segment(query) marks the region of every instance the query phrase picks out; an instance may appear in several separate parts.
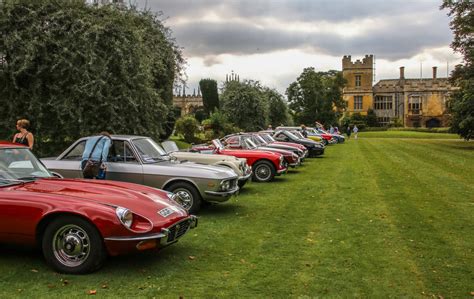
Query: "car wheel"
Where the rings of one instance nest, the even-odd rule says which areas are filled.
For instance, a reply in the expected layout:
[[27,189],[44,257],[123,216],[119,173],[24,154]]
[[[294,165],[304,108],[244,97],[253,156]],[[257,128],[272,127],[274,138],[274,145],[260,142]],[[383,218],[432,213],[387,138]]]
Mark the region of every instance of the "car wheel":
[[92,272],[100,268],[103,264],[107,256],[102,238],[96,227],[87,221],[77,216],[62,216],[52,221],[46,228],[43,235],[42,244],[43,254],[48,264],[58,272],[70,274],[83,274]]
[[271,162],[265,161],[259,161],[254,164],[253,169],[253,180],[257,182],[267,182],[272,181],[276,173],[275,168]]
[[201,199],[200,195],[195,187],[189,183],[185,182],[178,182],[169,186],[166,190],[174,193],[178,195],[181,201],[181,206],[191,214],[198,212],[201,206]]
[[328,144],[328,143],[327,139],[324,139],[323,137],[322,141],[324,146],[327,146]]

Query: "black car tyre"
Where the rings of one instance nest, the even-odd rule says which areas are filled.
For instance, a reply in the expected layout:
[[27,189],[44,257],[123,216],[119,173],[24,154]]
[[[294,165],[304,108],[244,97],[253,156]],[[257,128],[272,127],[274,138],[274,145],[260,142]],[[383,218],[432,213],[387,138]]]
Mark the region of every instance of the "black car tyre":
[[181,200],[182,200],[181,204],[183,208],[187,210],[191,214],[196,213],[200,210],[201,206],[201,197],[198,191],[192,184],[185,182],[178,182],[173,184],[166,188],[166,190],[177,194],[179,195]]
[[253,180],[257,182],[267,182],[272,181],[276,173],[275,167],[274,166],[271,162],[267,161],[257,161],[253,166]]
[[42,240],[42,250],[47,263],[58,272],[70,274],[84,274],[92,272],[100,268],[103,264],[107,256],[102,237],[95,226],[86,220],[76,216],[68,215],[55,218],[45,229]]
[[328,143],[327,139],[323,138],[322,137],[322,142],[325,147],[326,145],[327,147]]

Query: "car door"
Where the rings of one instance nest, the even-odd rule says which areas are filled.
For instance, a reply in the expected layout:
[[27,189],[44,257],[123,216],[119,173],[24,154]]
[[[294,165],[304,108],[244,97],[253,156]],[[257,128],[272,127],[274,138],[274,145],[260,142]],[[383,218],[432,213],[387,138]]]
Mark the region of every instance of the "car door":
[[83,153],[85,148],[86,140],[81,140],[71,149],[64,155],[62,156],[60,160],[42,160],[49,170],[54,171],[59,173],[66,178],[82,178],[81,162]]
[[130,145],[128,141],[122,140],[114,140],[109,152],[108,158],[106,163],[107,167],[107,173],[106,178],[109,180],[114,180],[135,183],[139,184],[143,184],[144,180],[143,171],[143,167],[137,158]]

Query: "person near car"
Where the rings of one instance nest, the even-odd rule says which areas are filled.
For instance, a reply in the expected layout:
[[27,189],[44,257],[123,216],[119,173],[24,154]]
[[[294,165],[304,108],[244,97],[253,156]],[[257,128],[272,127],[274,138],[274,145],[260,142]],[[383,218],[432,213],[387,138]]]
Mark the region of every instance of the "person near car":
[[331,124],[329,131],[330,134],[334,134],[335,133],[334,128]]
[[273,130],[272,126],[270,123],[267,128],[267,130]]
[[106,179],[106,164],[107,158],[112,141],[111,137],[109,133],[104,131],[97,136],[92,137],[87,140],[84,151],[82,155],[81,166],[83,173],[86,165],[89,160],[100,163],[100,171],[96,177],[90,177],[84,174],[84,178],[93,179]]
[[15,134],[13,138],[13,142],[16,143],[22,144],[29,147],[31,151],[32,148],[33,150],[34,141],[34,137],[32,133],[28,131],[29,125],[30,127],[30,122],[26,119],[19,119],[16,123],[16,128],[19,132]]
[[352,132],[350,125],[348,125],[347,128],[346,133],[348,137],[349,140]]
[[354,135],[354,139],[357,139],[358,135],[358,129],[356,125],[355,124],[353,129]]
[[304,137],[307,138],[308,136],[306,128],[307,127],[303,124],[301,124],[301,132]]

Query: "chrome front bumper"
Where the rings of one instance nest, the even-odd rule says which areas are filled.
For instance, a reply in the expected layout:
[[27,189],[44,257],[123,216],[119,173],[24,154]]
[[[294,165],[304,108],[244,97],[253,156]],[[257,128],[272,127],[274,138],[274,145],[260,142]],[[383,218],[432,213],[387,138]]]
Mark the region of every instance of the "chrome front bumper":
[[249,167],[246,169],[246,173],[242,176],[241,176],[237,179],[240,181],[244,181],[248,180],[251,176],[252,175],[252,171],[251,167]]
[[[162,228],[160,233],[156,233],[143,235],[132,236],[116,237],[107,237],[103,239],[107,241],[112,241],[137,242],[156,239],[160,239],[160,244],[167,245],[165,244],[172,243],[167,241],[170,233],[170,230],[167,228]],[[178,226],[184,222],[189,221],[189,227],[178,237],[181,237],[188,230],[197,227],[198,223],[198,219],[195,215],[190,215],[189,218],[184,219],[172,225],[171,227]],[[176,241],[179,238],[175,238],[172,242]]]

